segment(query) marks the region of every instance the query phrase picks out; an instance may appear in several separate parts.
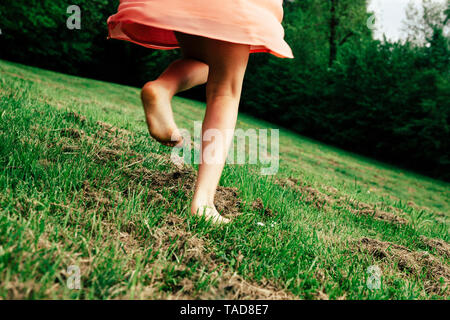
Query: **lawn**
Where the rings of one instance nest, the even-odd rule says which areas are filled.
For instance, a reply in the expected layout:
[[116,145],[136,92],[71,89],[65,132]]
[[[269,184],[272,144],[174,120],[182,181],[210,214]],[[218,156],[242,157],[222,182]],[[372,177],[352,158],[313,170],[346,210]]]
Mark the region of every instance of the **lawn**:
[[[449,215],[450,195],[449,184],[331,147],[284,129],[280,129],[280,169],[275,176],[261,176],[258,165],[226,165],[215,202],[219,210],[234,221],[229,225],[217,227],[189,215],[189,208],[196,171],[195,165],[175,165],[170,158],[171,150],[155,142],[148,135],[139,98],[139,89],[65,75],[0,60],[0,299],[373,299],[448,299],[450,279]],[[180,127],[193,130],[193,121],[202,120],[205,104],[177,97],[173,103],[176,120]],[[274,125],[245,115],[239,115],[238,129],[278,128]],[[80,290],[69,285],[78,271],[80,276]]]

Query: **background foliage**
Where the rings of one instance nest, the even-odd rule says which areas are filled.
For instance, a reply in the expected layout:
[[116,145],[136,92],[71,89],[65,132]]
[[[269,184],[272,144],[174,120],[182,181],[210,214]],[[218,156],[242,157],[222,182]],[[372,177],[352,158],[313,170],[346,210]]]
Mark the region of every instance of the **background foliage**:
[[[285,2],[285,20],[286,39],[293,49],[296,60],[279,59],[266,54],[252,54],[245,82],[241,110],[286,127],[301,134],[357,152],[408,167],[445,180],[450,180],[450,78],[450,48],[447,30],[449,22],[450,6],[442,7],[425,0],[423,14],[410,8],[407,29],[410,33],[409,41],[399,43],[374,40],[366,21],[370,17],[365,0],[304,0]],[[121,41],[107,40],[106,18],[117,10],[118,1],[96,0],[36,0],[4,1],[0,2],[0,58],[7,59],[73,74],[136,86],[140,86],[154,78],[179,54],[175,51],[154,51]],[[82,8],[82,30],[66,29],[67,7],[74,4]],[[187,94],[203,100],[203,89],[199,88]]]

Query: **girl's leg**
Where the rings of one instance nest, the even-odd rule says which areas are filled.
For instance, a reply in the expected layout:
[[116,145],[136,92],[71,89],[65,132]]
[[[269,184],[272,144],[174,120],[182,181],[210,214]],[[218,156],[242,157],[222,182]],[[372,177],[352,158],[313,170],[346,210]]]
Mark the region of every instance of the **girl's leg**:
[[188,57],[185,53],[184,58],[174,61],[156,80],[146,83],[141,92],[141,97],[143,104],[147,123],[150,134],[157,140],[162,143],[169,146],[174,146],[181,142],[181,138],[174,120],[172,111],[171,102],[173,96],[179,92],[187,90],[198,85],[203,84],[207,81],[208,73],[208,66],[204,63]]
[[[229,221],[219,215],[214,205],[214,197],[233,136],[229,133],[234,132],[238,112],[243,80],[249,57],[249,45],[231,43],[212,39],[177,33],[177,38],[182,48],[197,59],[205,62],[209,67],[209,72],[206,91],[207,107],[202,129],[202,161],[199,167],[198,178],[196,183],[194,197],[190,208],[193,214],[205,215],[207,219],[212,219],[216,221],[225,223]],[[213,139],[207,138],[210,132],[217,138]],[[211,161],[211,149],[215,160]],[[222,139],[216,137],[221,135]]]

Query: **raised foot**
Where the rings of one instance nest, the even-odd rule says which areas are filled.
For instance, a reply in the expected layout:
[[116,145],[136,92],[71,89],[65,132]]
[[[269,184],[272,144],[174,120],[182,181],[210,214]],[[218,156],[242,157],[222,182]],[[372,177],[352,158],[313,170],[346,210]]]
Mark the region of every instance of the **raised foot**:
[[145,113],[148,129],[151,136],[159,142],[167,146],[174,147],[178,145],[181,145],[183,140],[174,121],[171,103],[171,97],[168,91],[164,88],[160,86],[155,82],[148,82],[142,89],[141,94],[141,98]]

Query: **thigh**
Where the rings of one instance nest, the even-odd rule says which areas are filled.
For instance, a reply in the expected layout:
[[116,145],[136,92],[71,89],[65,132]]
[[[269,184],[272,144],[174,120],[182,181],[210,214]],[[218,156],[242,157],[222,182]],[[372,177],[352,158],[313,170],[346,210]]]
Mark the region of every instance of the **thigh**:
[[239,88],[242,84],[249,57],[250,45],[233,43],[214,39],[176,32],[175,34],[179,43],[184,56],[190,58],[196,59],[206,63],[209,67],[209,74],[208,83],[210,87],[218,85],[222,86],[225,84],[231,87],[234,91]]
[[238,67],[247,64],[250,49],[250,45],[229,42],[193,35],[183,33],[179,32],[175,32],[175,35],[180,45],[183,55],[187,58],[191,58],[199,60],[211,66],[214,65],[227,65],[232,68],[234,66]]

